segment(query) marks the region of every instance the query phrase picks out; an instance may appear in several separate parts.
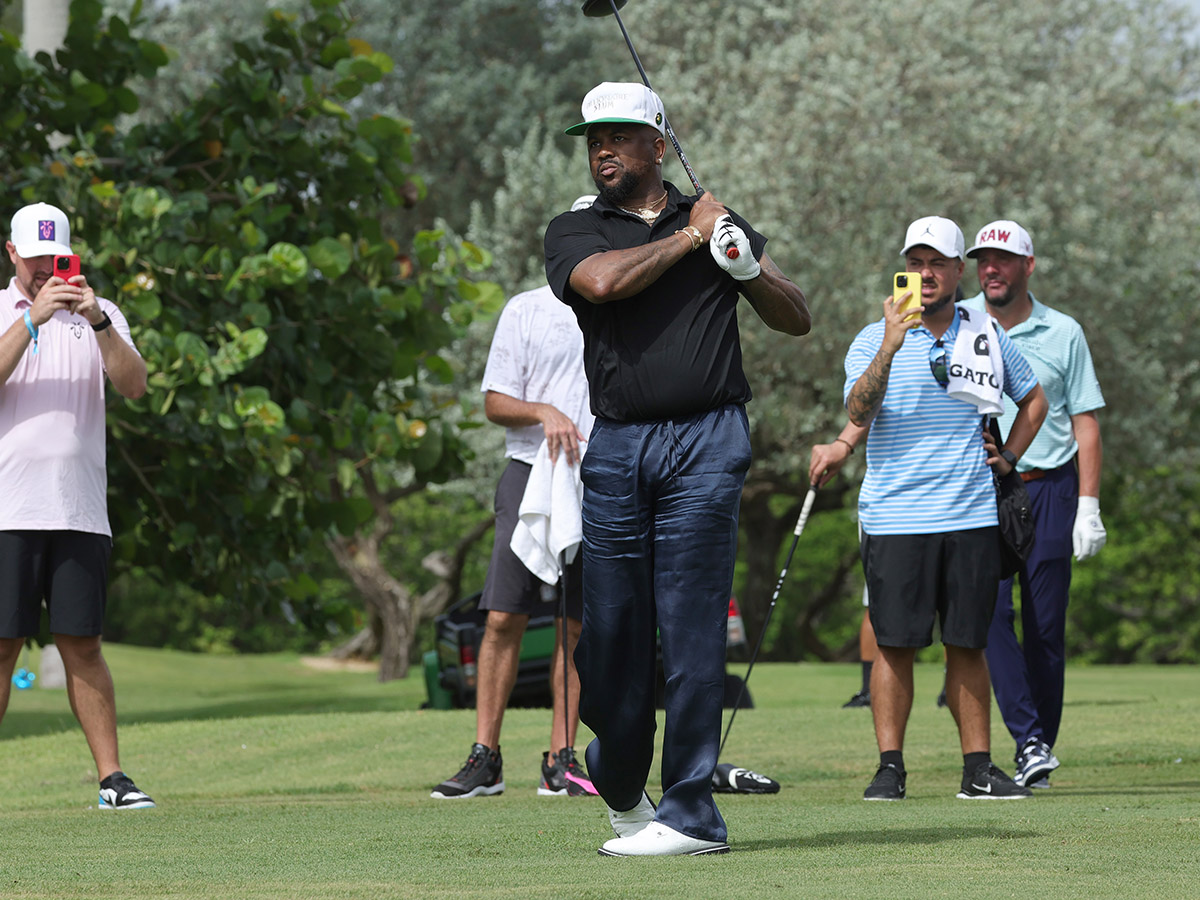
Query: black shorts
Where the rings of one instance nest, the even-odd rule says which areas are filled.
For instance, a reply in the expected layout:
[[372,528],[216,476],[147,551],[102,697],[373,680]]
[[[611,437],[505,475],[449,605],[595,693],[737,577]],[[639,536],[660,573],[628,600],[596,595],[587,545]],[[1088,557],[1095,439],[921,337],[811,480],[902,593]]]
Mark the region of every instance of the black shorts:
[[31,531],[0,531],[0,638],[24,638],[39,634],[43,600],[49,612],[50,633],[76,636],[101,635],[107,596],[108,567],[112,546],[111,539],[105,535],[73,531]]
[[861,551],[869,599],[869,611],[878,644],[889,647],[922,648],[931,645],[935,613],[939,621],[943,644],[974,649],[985,649],[1000,578],[999,539],[997,526],[977,529],[931,534],[862,536]]
[[[495,540],[479,608],[486,610],[531,615],[558,614],[560,601],[559,588],[542,581],[527,568],[510,548],[510,542],[518,520],[519,509],[532,466],[516,460],[510,460],[499,481],[495,496],[496,521],[494,531]],[[567,614],[571,619],[582,620],[582,553],[577,553],[576,558],[566,569]]]

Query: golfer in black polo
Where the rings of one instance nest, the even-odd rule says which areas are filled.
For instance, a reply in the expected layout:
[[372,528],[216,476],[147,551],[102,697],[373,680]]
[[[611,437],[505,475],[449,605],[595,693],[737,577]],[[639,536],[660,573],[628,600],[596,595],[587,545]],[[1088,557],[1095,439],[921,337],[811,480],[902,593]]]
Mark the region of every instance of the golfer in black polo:
[[[722,706],[727,612],[735,560],[739,501],[751,454],[745,405],[751,394],[742,366],[736,311],[740,293],[769,327],[794,335],[806,334],[812,326],[804,295],[764,254],[766,239],[709,194],[688,197],[662,179],[665,114],[659,97],[642,85],[603,83],[584,97],[584,121],[566,133],[586,135],[589,164],[600,197],[590,209],[561,215],[551,222],[544,241],[550,287],[576,313],[583,335],[592,409],[597,418],[582,462],[584,614],[576,661],[582,685],[580,717],[598,736],[586,750],[586,766],[606,804],[616,837],[600,849],[601,854],[622,856],[702,854],[728,851],[726,825],[712,798],[711,781],[718,755]],[[661,799],[656,810],[645,790],[654,751],[656,630],[661,637],[666,683]]]

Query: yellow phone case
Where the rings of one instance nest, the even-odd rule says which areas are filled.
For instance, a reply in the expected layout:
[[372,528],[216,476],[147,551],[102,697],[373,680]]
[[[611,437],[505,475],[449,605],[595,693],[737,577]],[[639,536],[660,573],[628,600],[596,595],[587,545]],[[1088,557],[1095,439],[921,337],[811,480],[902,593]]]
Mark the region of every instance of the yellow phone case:
[[[899,305],[899,311],[902,313],[914,307],[922,307],[921,296],[921,273],[907,272],[898,272],[893,275],[893,298]],[[910,321],[910,327],[920,326],[921,320],[918,316]],[[909,292],[913,295],[901,303],[901,297]]]

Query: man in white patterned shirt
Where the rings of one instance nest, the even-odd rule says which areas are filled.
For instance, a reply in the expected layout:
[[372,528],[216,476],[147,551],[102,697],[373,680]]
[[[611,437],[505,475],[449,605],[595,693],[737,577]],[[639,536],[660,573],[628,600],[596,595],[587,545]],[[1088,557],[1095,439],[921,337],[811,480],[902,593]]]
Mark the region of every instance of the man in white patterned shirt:
[[[458,799],[502,793],[504,786],[499,739],[504,712],[517,675],[521,641],[531,616],[556,598],[556,590],[540,581],[509,547],[522,498],[538,451],[544,441],[554,464],[577,466],[593,422],[583,361],[583,337],[573,312],[556,298],[548,285],[512,297],[501,314],[492,343],[482,385],[487,419],[506,428],[506,456],[510,459],[495,494],[495,542],[479,608],[487,611],[487,622],[477,661],[476,740],[461,771],[432,790],[436,799]],[[550,750],[543,754],[540,796],[583,796],[596,794],[573,748],[579,716],[579,683],[572,655],[581,629],[582,603],[581,559],[577,557],[565,572],[567,619],[556,618],[557,647],[562,647],[562,628],[567,627],[567,692],[562,673],[563,653],[557,651],[552,658],[550,685],[553,699]],[[571,209],[590,207],[593,195],[577,198]]]

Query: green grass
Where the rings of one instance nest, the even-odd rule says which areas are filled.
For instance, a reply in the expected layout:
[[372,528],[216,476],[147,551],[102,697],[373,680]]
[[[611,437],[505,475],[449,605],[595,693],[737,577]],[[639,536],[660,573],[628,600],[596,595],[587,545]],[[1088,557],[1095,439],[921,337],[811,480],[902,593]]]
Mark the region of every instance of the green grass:
[[[1051,790],[1019,804],[955,801],[961,761],[951,718],[934,706],[941,666],[920,666],[907,751],[909,800],[896,804],[866,804],[859,799],[876,761],[869,711],[839,709],[859,683],[857,666],[761,664],[750,683],[758,708],[740,712],[723,758],[778,778],[784,788],[777,796],[720,798],[734,852],[724,857],[638,860],[601,859],[594,849],[610,835],[600,802],[537,797],[534,792],[549,719],[546,710],[511,710],[505,722],[506,793],[458,803],[428,799],[429,787],[457,770],[473,738],[473,712],[418,710],[424,692],[418,672],[405,682],[379,685],[370,673],[314,671],[292,656],[240,657],[199,656],[109,645],[106,653],[118,685],[123,764],[161,804],[153,812],[99,813],[90,756],[61,691],[15,691],[0,736],[6,786],[0,848],[0,898],[681,898],[880,898],[1171,898],[1200,897],[1200,668],[1072,668],[1068,674],[1068,703],[1057,753],[1064,762]],[[1003,767],[1011,763],[1011,740],[994,717],[994,755]]]

